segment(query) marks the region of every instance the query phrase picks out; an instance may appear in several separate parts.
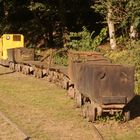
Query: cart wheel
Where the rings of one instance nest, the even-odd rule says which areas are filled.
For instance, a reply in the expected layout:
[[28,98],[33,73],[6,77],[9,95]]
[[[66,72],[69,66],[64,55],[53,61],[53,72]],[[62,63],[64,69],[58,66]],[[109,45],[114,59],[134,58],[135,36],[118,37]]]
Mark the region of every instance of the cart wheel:
[[22,70],[22,74],[25,74],[25,67],[23,65]]
[[90,105],[89,105],[87,109],[87,118],[88,122],[95,122],[96,118],[96,108],[95,108]]
[[15,64],[12,62],[10,62],[9,66],[10,70],[14,70],[15,68]]
[[39,78],[37,79],[41,78],[39,76],[39,71],[37,69],[36,74],[36,78]]
[[26,66],[25,69],[25,73],[27,76],[30,72],[29,67]]
[[39,69],[37,74],[38,76],[38,78],[43,78],[43,73],[41,69]]
[[124,121],[129,121],[130,119],[130,111],[125,111],[124,114]]
[[12,70],[11,67],[11,63],[10,61],[9,66],[10,70]]
[[97,114],[95,114],[99,117],[102,115],[103,111],[102,107],[98,106],[97,109]]
[[54,83],[57,82],[57,72],[54,71],[53,74],[52,79]]
[[87,112],[87,104],[85,104],[82,109],[82,112],[83,118],[86,118],[88,113]]
[[80,91],[76,91],[76,107],[79,108],[82,106],[82,97],[81,93],[78,92]]
[[17,69],[17,64],[15,64],[15,71],[19,71]]
[[68,84],[66,76],[64,76],[63,78],[62,76],[63,83],[62,81],[62,86],[64,89],[68,89]]
[[33,73],[34,77],[37,77],[37,71],[35,69]]
[[15,65],[16,64],[12,63],[12,70],[15,70]]
[[22,69],[21,70],[21,66],[22,65],[18,64],[18,71],[19,73]]
[[74,86],[73,88],[72,86],[68,88],[68,96],[72,99],[74,99],[75,95],[75,91]]
[[15,71],[19,72],[18,71],[18,64],[15,64]]

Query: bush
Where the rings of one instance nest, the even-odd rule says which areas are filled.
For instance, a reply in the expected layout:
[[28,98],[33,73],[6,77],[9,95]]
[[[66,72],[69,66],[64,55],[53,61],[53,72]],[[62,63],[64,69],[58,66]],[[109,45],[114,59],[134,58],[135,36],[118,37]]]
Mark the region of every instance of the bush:
[[70,33],[69,38],[72,40],[66,44],[69,46],[70,46],[71,49],[79,51],[92,51],[90,50],[95,51],[97,49],[97,45],[98,47],[107,36],[107,28],[103,28],[98,36],[97,36],[93,38],[94,32],[94,30],[91,34],[86,28],[87,27],[83,27],[83,31],[77,33],[73,32]]
[[54,55],[54,56],[53,60],[55,64],[60,65],[67,66],[68,64],[68,60],[67,51],[61,51],[57,53]]
[[123,64],[127,64],[134,65],[135,67],[135,92],[136,94],[140,94],[140,49],[139,45],[140,47],[140,42],[135,42],[137,43],[133,44],[133,46],[127,46],[126,49],[122,50],[114,50],[116,51],[109,50],[103,51],[103,52],[105,56],[106,57],[107,57],[112,60],[112,63]]

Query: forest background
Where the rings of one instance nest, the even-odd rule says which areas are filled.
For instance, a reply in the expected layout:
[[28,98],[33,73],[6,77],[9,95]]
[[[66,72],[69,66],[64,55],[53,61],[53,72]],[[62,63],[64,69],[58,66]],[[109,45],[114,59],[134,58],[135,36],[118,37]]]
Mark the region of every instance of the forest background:
[[139,42],[140,34],[140,0],[19,0],[0,0],[0,35],[7,33],[22,33],[25,37],[25,46],[29,48],[34,48],[38,50],[46,50],[50,48],[63,51],[59,52],[55,57],[55,63],[60,64],[67,65],[67,54],[68,50],[96,51],[102,52],[106,57],[110,58],[113,63],[128,64],[134,65],[136,70],[135,75],[135,91],[137,94],[140,93],[140,40]]

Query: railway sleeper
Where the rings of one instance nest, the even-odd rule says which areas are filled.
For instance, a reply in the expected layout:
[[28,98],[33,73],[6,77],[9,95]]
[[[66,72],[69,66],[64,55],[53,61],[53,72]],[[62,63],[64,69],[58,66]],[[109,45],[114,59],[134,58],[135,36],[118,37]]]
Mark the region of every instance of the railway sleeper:
[[45,69],[42,69],[42,72],[43,76],[47,76],[48,71],[47,73],[47,71],[49,70]]
[[37,76],[37,78],[43,78],[43,73],[42,69],[38,69]]
[[123,114],[124,118],[123,116],[124,121],[129,121],[131,119],[131,115],[129,109],[128,111],[124,111]]

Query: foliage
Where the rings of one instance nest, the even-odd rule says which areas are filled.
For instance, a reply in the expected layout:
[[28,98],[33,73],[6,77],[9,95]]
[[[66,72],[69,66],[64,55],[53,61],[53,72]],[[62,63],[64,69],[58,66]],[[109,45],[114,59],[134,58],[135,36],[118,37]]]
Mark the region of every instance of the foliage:
[[[83,23],[87,17],[82,16],[85,15],[89,12],[90,2],[90,0],[86,1],[74,0],[66,1],[62,0],[56,1],[47,0],[49,1],[41,0],[42,1],[36,0],[37,1],[29,0],[31,1],[23,0],[18,1],[16,0],[12,1],[6,0],[1,0],[0,3],[0,20],[1,18],[0,27],[1,31],[0,32],[1,34],[6,33],[20,33],[24,34],[25,38],[25,39],[36,46],[37,44],[34,40],[38,41],[41,37],[45,39],[47,39],[47,45],[50,47],[63,47],[62,40],[63,35],[63,31],[65,27],[69,27],[71,29],[78,30],[75,28],[81,28]],[[35,39],[32,38],[34,37]]]
[[29,8],[31,11],[39,9],[37,10],[46,10],[46,6],[42,3],[37,2],[35,3],[32,2],[30,6],[29,4]]
[[94,30],[91,34],[86,28],[87,27],[83,27],[83,31],[77,33],[73,32],[71,32],[69,37],[71,38],[71,41],[66,45],[70,46],[71,49],[84,51],[95,50],[96,50],[97,46],[99,46],[102,42],[107,36],[107,28],[103,28],[98,36],[97,36],[93,38],[94,32]]
[[112,0],[95,0],[93,5],[90,7],[93,9],[97,12],[104,16],[106,19],[107,15],[108,7],[109,4],[111,8],[113,13],[112,19],[114,22],[116,26],[116,31],[119,31],[119,35],[125,34],[125,36],[128,36],[130,31],[130,26],[132,25],[138,30],[139,30],[140,22],[140,1],[138,0],[118,0],[120,1]]
[[98,116],[97,119],[98,121],[105,122],[112,120],[114,120],[118,122],[119,122],[123,121],[124,117],[123,119],[123,113],[121,112],[116,112],[116,113],[112,115],[108,113],[103,113],[102,116]]
[[60,53],[56,53],[54,57],[54,63],[58,65],[60,65],[67,66],[68,64],[68,57],[66,53],[67,52],[58,52]]
[[123,64],[129,64],[135,66],[135,92],[136,94],[140,94],[140,46],[139,48],[140,43],[139,41],[137,42],[131,46],[130,45],[126,48],[123,50],[118,50],[114,51],[108,50],[103,51],[104,55],[112,60],[112,63]]
[[127,19],[130,19],[130,22],[136,25],[134,26],[137,27],[140,23],[140,1],[138,0],[128,0],[130,1],[127,0],[126,8],[127,16],[128,14]]
[[[16,0],[12,1],[6,0],[0,0],[0,34],[7,33],[20,33],[24,34],[26,42],[28,40],[28,45],[32,44],[37,47],[39,41],[43,38],[46,42],[47,46],[52,47],[58,48],[59,47],[63,47],[63,33],[66,26],[69,32],[74,32],[72,36],[78,36],[81,38],[83,38],[81,44],[77,40],[73,40],[74,48],[78,49],[74,46],[78,43],[81,45],[83,42],[83,47],[79,48],[83,50],[94,50],[101,41],[103,37],[96,38],[96,41],[91,41],[94,40],[92,36],[98,35],[103,26],[104,28],[106,23],[102,21],[104,17],[105,20],[107,13],[107,7],[110,2],[113,10],[113,16],[112,18],[115,22],[116,32],[118,36],[125,36],[129,35],[128,32],[131,24],[132,24],[139,29],[140,23],[140,0],[118,0],[120,1],[112,0],[89,0],[85,1],[75,0],[64,1],[64,0],[55,1],[47,0],[49,1],[41,0],[34,0],[36,1],[30,0],[22,0],[18,1]],[[84,25],[86,27],[81,33],[79,32]],[[95,9],[91,11],[91,7]],[[89,33],[94,30],[95,32]],[[94,3],[91,5],[91,1]],[[102,34],[104,34],[104,30]]]

